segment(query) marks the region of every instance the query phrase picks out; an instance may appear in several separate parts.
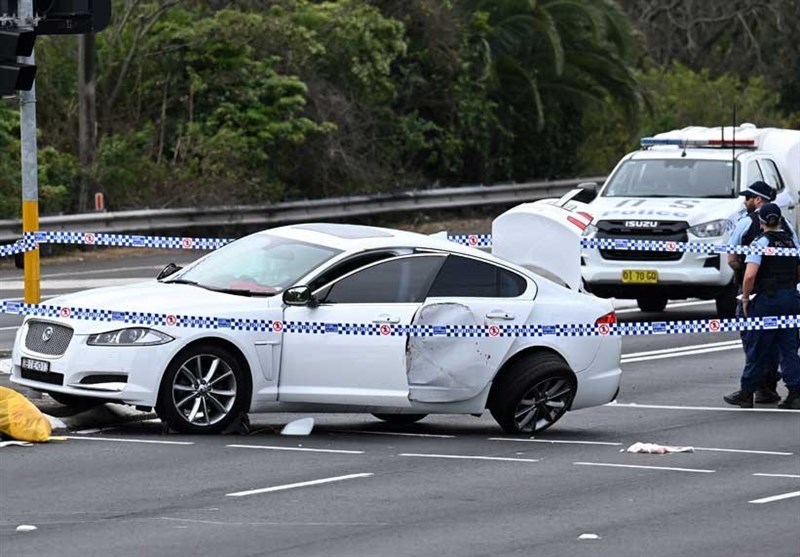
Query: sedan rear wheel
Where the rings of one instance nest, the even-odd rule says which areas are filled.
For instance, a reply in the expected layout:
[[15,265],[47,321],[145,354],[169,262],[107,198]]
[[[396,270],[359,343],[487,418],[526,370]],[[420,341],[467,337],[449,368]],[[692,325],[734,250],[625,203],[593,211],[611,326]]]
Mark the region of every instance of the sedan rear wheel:
[[540,353],[525,358],[514,364],[513,368],[500,377],[490,400],[490,412],[503,429],[509,433],[530,433],[543,431],[558,421],[570,407],[576,393],[577,384],[574,375],[567,364],[558,355],[547,353]]
[[243,412],[249,395],[241,365],[233,355],[223,348],[215,346],[197,346],[178,355],[169,366],[162,380],[156,411],[161,419],[177,431],[188,433],[214,433],[222,431],[238,416]]

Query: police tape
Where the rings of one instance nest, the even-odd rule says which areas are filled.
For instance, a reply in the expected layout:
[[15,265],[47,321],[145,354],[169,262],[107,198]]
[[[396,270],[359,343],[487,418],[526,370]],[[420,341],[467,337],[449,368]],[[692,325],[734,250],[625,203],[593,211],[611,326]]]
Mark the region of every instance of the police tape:
[[545,325],[397,325],[369,323],[336,323],[257,319],[108,310],[56,305],[34,304],[5,300],[0,303],[0,313],[27,316],[111,323],[117,325],[139,325],[177,328],[307,334],[328,334],[374,336],[446,337],[548,337],[628,336],[734,332],[738,331],[800,328],[800,315],[769,316],[741,318],[678,321],[586,324],[572,323]]
[[[21,242],[7,246],[0,246],[0,257],[37,249],[39,244],[67,244],[112,247],[143,247],[169,249],[212,250],[217,249],[235,240],[234,239],[177,237],[113,234],[100,233],[55,231],[57,232],[44,232],[26,233]],[[681,252],[707,254],[758,254],[770,256],[800,256],[800,249],[753,246],[735,246],[723,244],[711,244],[696,242],[682,242],[654,240],[619,239],[603,238],[581,238],[581,248],[589,249],[594,248],[633,251]],[[447,237],[452,242],[472,247],[492,247],[492,236],[488,234],[452,234]]]

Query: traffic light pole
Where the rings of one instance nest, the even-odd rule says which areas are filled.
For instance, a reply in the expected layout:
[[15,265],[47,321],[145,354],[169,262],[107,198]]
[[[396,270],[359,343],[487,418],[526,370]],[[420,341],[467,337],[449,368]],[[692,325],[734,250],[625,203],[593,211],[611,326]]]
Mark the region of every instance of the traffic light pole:
[[[35,83],[30,91],[20,91],[21,164],[22,176],[22,217],[23,233],[33,233],[39,231],[38,181],[36,102]],[[37,303],[41,302],[40,281],[40,254],[38,248],[24,253],[24,302],[29,303]],[[18,0],[18,15],[21,25],[32,25],[33,17],[33,0]],[[32,52],[30,57],[23,58],[22,63],[35,65],[35,56]]]

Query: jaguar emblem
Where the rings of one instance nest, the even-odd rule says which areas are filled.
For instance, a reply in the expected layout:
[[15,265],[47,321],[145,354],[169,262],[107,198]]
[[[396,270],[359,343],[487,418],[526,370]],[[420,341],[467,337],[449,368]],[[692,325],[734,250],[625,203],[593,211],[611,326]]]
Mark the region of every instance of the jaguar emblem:
[[54,330],[52,326],[48,326],[43,331],[41,336],[41,340],[46,343],[47,342],[52,338],[54,331]]

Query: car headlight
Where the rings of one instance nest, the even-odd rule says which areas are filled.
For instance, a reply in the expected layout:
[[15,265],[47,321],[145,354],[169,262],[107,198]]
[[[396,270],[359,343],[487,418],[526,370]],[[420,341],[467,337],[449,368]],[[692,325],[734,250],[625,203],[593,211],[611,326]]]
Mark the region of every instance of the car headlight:
[[700,238],[715,237],[723,236],[728,230],[728,220],[716,220],[704,223],[688,228],[688,232]]
[[582,237],[594,237],[599,229],[593,224],[588,224],[584,229],[582,232]]
[[174,338],[162,332],[153,329],[140,327],[138,328],[127,328],[90,335],[87,340],[87,344],[93,346],[150,346],[164,344],[174,340]]

